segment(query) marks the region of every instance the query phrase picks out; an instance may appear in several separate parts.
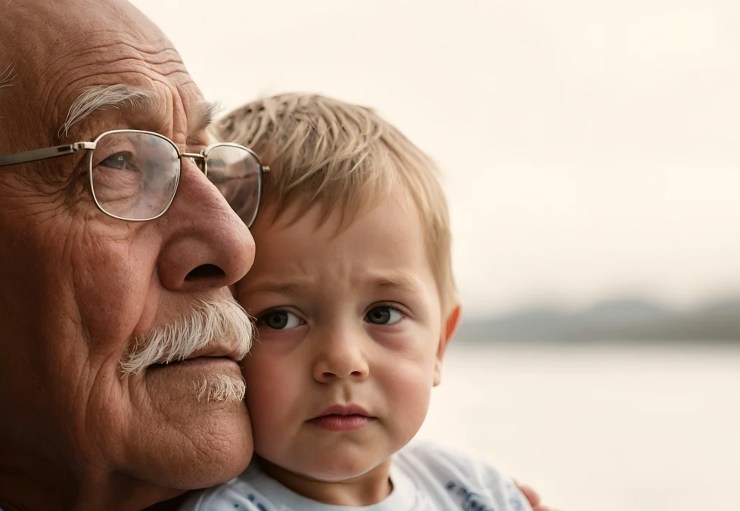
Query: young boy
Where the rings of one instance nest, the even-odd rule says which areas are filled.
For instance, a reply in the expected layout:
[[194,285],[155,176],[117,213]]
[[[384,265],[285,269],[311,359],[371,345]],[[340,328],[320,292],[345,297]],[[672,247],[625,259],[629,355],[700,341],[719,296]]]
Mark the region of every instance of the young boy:
[[337,510],[360,507],[367,510],[427,510],[526,511],[531,509],[518,487],[482,462],[428,443],[409,443],[423,423],[433,386],[439,384],[444,353],[458,323],[460,311],[452,275],[447,205],[432,161],[400,133],[370,110],[316,95],[287,94],[254,102],[231,113],[216,126],[221,139],[243,143],[257,152],[272,169],[265,179],[263,206],[251,230],[258,248],[254,266],[236,289],[237,298],[256,321],[259,337],[243,365],[255,445],[255,459],[243,475],[221,486],[192,496],[181,509],[214,510]]

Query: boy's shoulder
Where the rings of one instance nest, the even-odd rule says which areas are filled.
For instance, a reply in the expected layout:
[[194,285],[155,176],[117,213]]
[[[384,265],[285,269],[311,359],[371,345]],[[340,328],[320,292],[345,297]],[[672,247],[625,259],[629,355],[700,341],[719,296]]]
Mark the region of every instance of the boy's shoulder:
[[474,509],[482,511],[532,511],[526,499],[515,484],[497,469],[476,456],[472,456],[461,451],[430,441],[417,440],[412,442],[394,456],[392,471],[396,473],[396,478],[407,478],[418,492],[425,493],[432,501],[448,503],[450,509]]
[[232,511],[237,508],[246,511],[270,511],[274,509],[270,504],[270,499],[266,498],[264,493],[282,493],[283,487],[260,470],[255,464],[251,464],[243,473],[233,479],[215,487],[198,491],[189,496],[177,511]]
[[[483,461],[459,451],[426,441],[414,441],[394,455],[391,470],[391,478],[394,489],[391,495],[381,503],[362,509],[383,510],[411,509],[419,510],[532,511],[526,499],[512,482],[496,469]],[[269,511],[286,510],[319,511],[345,509],[349,508],[320,504],[292,492],[267,475],[257,465],[253,464],[238,477],[217,487],[195,493],[180,507],[179,511],[231,511],[238,509],[249,511]]]

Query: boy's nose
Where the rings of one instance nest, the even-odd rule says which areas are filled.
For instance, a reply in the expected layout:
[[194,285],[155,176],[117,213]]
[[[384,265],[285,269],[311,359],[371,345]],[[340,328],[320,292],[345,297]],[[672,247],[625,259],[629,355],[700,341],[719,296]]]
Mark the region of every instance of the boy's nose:
[[320,383],[329,383],[350,378],[359,381],[364,380],[369,374],[369,365],[360,340],[357,333],[353,334],[345,331],[344,333],[333,333],[321,343],[321,348],[317,354],[313,368],[313,378]]

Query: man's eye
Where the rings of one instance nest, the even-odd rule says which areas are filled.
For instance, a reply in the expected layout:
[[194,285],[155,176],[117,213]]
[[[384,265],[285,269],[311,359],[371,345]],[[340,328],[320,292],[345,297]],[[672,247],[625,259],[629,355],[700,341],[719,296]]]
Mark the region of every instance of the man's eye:
[[103,167],[122,170],[126,169],[133,170],[131,165],[132,155],[130,152],[121,152],[112,155],[108,157],[101,161],[98,165]]
[[271,329],[280,330],[294,328],[300,326],[304,322],[294,314],[283,310],[276,310],[274,311],[270,311],[263,314],[258,318],[257,323],[258,326],[263,326]]
[[392,325],[397,323],[405,316],[398,309],[388,306],[376,306],[368,311],[365,316],[365,320],[369,323],[380,325]]

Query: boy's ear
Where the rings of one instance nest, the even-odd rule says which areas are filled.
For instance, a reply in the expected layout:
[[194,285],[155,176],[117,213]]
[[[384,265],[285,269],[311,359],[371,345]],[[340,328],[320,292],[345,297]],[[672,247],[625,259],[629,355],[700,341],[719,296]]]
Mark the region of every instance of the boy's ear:
[[437,350],[434,371],[433,385],[436,386],[441,382],[441,376],[442,364],[446,348],[457,328],[459,323],[461,311],[461,306],[457,303],[452,309],[446,318],[445,322]]

